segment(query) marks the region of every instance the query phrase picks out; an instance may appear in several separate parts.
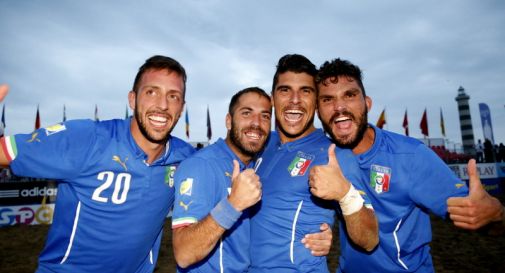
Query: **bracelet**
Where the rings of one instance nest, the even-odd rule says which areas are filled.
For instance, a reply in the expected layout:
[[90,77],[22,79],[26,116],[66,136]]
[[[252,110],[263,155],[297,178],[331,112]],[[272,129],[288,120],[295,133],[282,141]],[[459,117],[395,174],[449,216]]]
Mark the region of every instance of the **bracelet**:
[[353,187],[352,183],[349,190],[345,195],[339,202],[342,212],[343,215],[349,215],[354,213],[358,211],[363,207],[364,201],[359,192]]
[[210,214],[217,223],[222,227],[227,230],[231,228],[238,219],[241,216],[242,212],[237,211],[228,201],[227,197],[225,197],[212,209]]

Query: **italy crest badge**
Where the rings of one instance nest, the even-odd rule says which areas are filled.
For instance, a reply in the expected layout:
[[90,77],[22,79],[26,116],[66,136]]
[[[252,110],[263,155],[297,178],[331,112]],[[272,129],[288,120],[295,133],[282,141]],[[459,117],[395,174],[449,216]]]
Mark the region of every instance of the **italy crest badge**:
[[288,168],[289,173],[290,172],[291,177],[298,176],[303,176],[311,163],[314,159],[313,155],[303,153],[303,152],[299,151],[296,156],[290,164]]
[[388,192],[390,187],[391,172],[391,168],[377,165],[371,165],[370,180],[370,186],[378,193]]

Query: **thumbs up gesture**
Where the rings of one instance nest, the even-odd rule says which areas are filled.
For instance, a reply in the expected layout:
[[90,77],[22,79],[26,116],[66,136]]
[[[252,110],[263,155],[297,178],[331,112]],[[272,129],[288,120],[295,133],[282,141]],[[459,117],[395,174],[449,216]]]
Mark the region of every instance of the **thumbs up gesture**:
[[9,88],[7,84],[0,84],[0,102],[3,101],[4,97],[7,95],[8,91]]
[[309,179],[310,190],[313,195],[326,200],[333,200],[338,201],[350,190],[350,184],[342,173],[335,152],[335,144],[331,144],[328,149],[328,164],[326,165],[315,166],[310,170]]
[[499,201],[495,198],[489,195],[482,185],[477,171],[475,159],[471,159],[468,163],[469,187],[469,194],[465,197],[452,197],[447,199],[448,211],[449,215],[455,226],[466,229],[475,230],[493,221],[499,221],[503,218],[504,209]]
[[261,198],[261,183],[258,176],[253,169],[247,169],[240,173],[240,168],[239,164],[237,160],[233,160],[233,164],[234,166],[232,176],[232,186],[230,195],[228,196],[228,200],[233,207],[238,211],[242,211],[247,208],[257,203]]

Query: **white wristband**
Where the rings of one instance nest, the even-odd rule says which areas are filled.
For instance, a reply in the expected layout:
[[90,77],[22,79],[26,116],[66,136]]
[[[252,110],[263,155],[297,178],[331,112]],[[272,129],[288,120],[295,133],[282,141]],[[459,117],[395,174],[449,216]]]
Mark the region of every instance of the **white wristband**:
[[352,183],[349,190],[345,195],[339,202],[343,215],[349,215],[354,213],[358,211],[363,207],[364,201],[359,192],[353,187]]

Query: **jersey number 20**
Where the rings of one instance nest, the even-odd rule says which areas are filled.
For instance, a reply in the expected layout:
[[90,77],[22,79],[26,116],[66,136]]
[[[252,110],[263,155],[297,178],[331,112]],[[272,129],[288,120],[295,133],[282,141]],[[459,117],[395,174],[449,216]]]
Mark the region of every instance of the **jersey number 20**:
[[99,180],[106,181],[93,192],[92,199],[104,203],[108,202],[108,197],[103,197],[102,192],[108,189],[115,182],[113,186],[114,188],[111,198],[111,201],[115,204],[121,204],[126,201],[128,192],[130,187],[131,175],[128,173],[122,173],[116,174],[110,171],[100,172],[97,177]]

